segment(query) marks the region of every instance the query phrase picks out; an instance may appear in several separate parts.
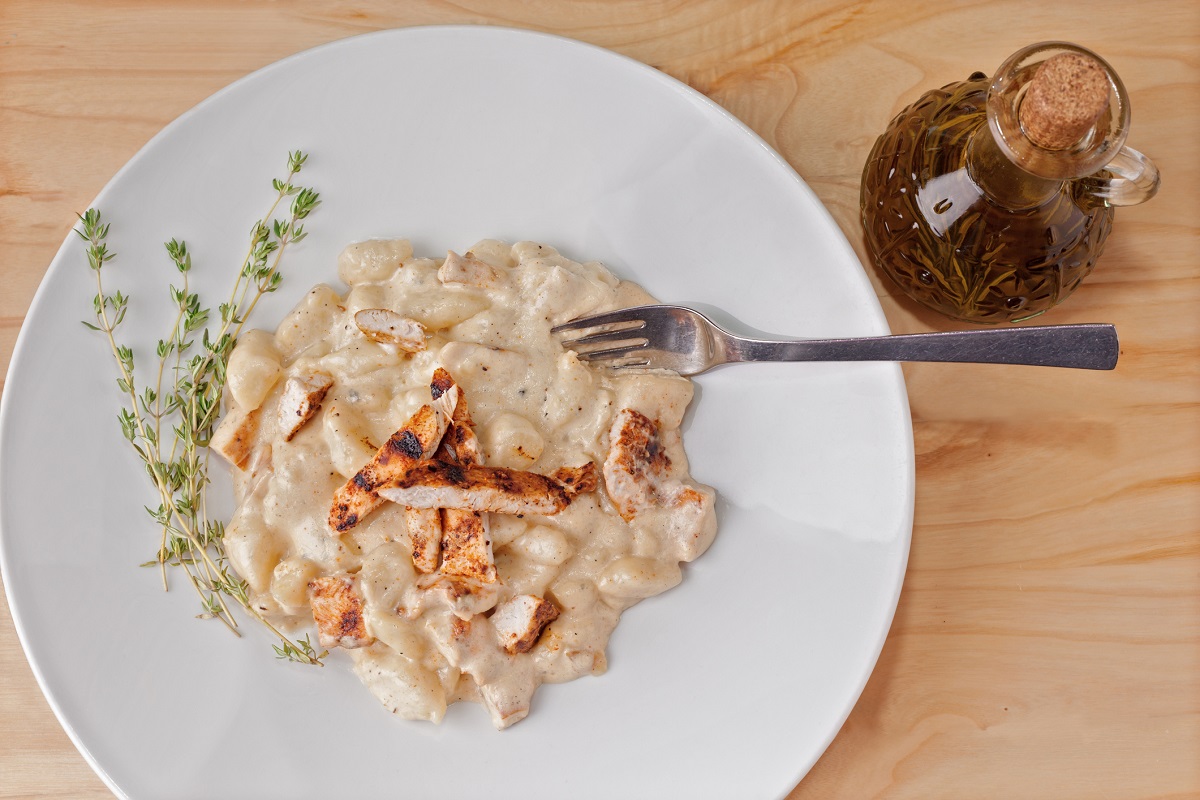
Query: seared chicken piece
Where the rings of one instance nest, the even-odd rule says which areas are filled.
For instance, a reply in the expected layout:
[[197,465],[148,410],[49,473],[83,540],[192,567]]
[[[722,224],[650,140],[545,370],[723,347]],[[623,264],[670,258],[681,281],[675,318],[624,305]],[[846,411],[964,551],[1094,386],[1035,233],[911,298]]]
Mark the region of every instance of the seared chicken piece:
[[430,386],[433,407],[438,410],[449,420],[453,420],[457,406],[463,396],[462,389],[458,386],[444,369],[439,368],[435,374]]
[[712,511],[714,495],[707,487],[696,488],[669,476],[671,462],[660,439],[658,425],[640,412],[626,408],[618,413],[610,431],[610,449],[603,468],[606,490],[624,520],[631,522],[641,513],[657,509],[668,509],[672,512],[662,533],[675,545],[676,554],[681,560],[692,561],[710,545],[715,531],[715,517]]
[[469,417],[465,423],[459,421],[457,417],[447,432],[444,444],[448,453],[454,455],[454,460],[461,464],[482,464],[482,451],[477,437],[472,428]]
[[485,517],[480,513],[458,509],[446,508],[442,510],[442,534],[441,539],[442,557],[441,574],[471,578],[484,583],[495,583],[497,578],[492,551],[492,545]]
[[235,405],[217,427],[212,436],[209,446],[221,455],[233,466],[244,472],[253,452],[253,445],[258,433],[260,418],[259,408],[249,412],[243,411]]
[[378,451],[373,459],[335,493],[329,516],[329,526],[339,533],[352,528],[368,514],[385,501],[375,492],[381,485],[401,479],[411,468],[432,455],[441,442],[459,395],[455,392],[445,392],[435,402],[435,406],[422,406]]
[[362,309],[354,315],[355,324],[363,334],[377,343],[394,345],[405,352],[412,353],[420,352],[426,349],[425,329],[422,324],[388,309]]
[[335,647],[354,648],[369,645],[374,639],[367,633],[362,612],[362,601],[356,589],[354,578],[349,575],[336,575],[317,578],[309,583],[310,603],[317,626],[320,646],[327,648]]
[[433,573],[438,567],[442,538],[442,517],[438,509],[423,509],[407,507],[405,511],[406,526],[410,537],[413,563],[418,571],[424,573]]
[[[451,512],[445,516],[436,508],[421,509],[408,507],[406,516],[412,547],[414,565],[420,572],[431,573],[438,569],[439,558],[448,534],[450,543],[449,562],[442,567],[444,572],[491,582],[496,579],[485,521],[473,512]],[[451,392],[458,398],[453,410],[452,419],[441,444],[438,455],[472,464],[479,454],[465,398],[447,370],[438,367],[430,384],[431,397],[439,403]]]
[[[497,579],[487,518],[480,512],[446,507],[442,512],[441,541],[443,574],[469,578],[485,583],[495,583]],[[449,456],[461,466],[479,465],[481,461],[479,446],[465,397],[461,394],[454,410],[453,419],[442,446]],[[435,372],[431,387],[432,394],[447,391],[455,384],[449,372],[440,368]]]
[[609,454],[603,467],[606,488],[623,519],[630,521],[642,510],[653,507],[660,500],[659,486],[666,478],[671,462],[660,443],[657,424],[639,412],[626,408],[617,414],[610,431]]
[[504,649],[511,654],[526,653],[534,646],[544,627],[558,617],[559,609],[549,601],[533,595],[517,595],[498,606],[490,619]]
[[399,478],[376,488],[380,497],[412,507],[458,509],[514,514],[552,515],[566,508],[577,494],[594,490],[597,484],[595,464],[590,462],[582,467],[560,469],[550,476],[498,467],[464,466],[432,460],[414,467]]
[[493,289],[498,287],[504,282],[504,275],[495,267],[477,258],[469,252],[465,255],[459,255],[453,251],[448,251],[446,259],[438,271],[438,278],[444,284],[459,284],[484,289]]
[[278,407],[280,429],[285,441],[290,441],[309,420],[315,415],[328,391],[333,386],[333,378],[326,372],[314,371],[304,375],[287,378]]
[[[482,449],[473,428],[473,423],[470,417],[466,414],[465,401],[461,400],[456,410],[454,419],[447,431],[438,455],[439,459],[451,461],[466,465],[482,463]],[[458,415],[461,409],[463,418]]]
[[[430,388],[431,398],[435,401],[439,400],[445,393],[454,389],[457,385],[450,373],[445,368],[439,367],[434,372],[430,384]],[[457,402],[455,408],[457,410]]]
[[464,394],[451,375],[446,369],[440,367],[436,369],[430,384],[431,395],[436,402],[448,392],[456,393],[457,399],[452,412],[452,422],[447,430],[438,454],[446,460],[455,461],[462,464],[482,464],[482,452],[474,430],[473,423]]

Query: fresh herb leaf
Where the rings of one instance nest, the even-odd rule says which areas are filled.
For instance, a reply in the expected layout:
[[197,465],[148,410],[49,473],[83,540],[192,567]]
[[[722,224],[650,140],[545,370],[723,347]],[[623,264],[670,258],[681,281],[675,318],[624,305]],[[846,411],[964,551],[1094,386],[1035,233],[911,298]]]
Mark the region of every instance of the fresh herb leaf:
[[306,637],[294,642],[269,622],[251,602],[250,587],[231,569],[224,548],[225,525],[208,517],[205,493],[210,482],[207,446],[218,421],[224,389],[227,362],[245,322],[262,296],[277,289],[282,281],[281,261],[286,248],[307,235],[300,223],[319,205],[319,193],[293,183],[308,158],[304,152],[289,152],[287,177],[271,182],[276,194],[267,214],[252,226],[248,250],[228,300],[218,306],[219,327],[210,331],[211,312],[189,288],[188,277],[194,263],[185,241],[172,239],[164,244],[169,259],[183,283],[170,286],[169,296],[176,315],[168,335],[157,342],[152,383],[138,383],[133,349],[117,341],[116,333],[129,308],[130,298],[118,291],[110,295],[104,289],[104,267],[116,256],[107,245],[109,226],[95,207],[80,215],[76,232],[86,243],[87,263],[95,275],[97,293],[93,300],[94,322],[82,322],[89,329],[104,335],[118,369],[117,385],[128,403],[117,416],[121,431],[143,464],[158,496],[158,507],[145,509],[160,529],[161,539],[156,558],[142,565],[158,565],[164,589],[168,588],[168,567],[182,569],[201,601],[200,619],[218,619],[239,636],[239,627],[227,598],[265,626],[280,640],[274,647],[279,658],[319,666],[328,652],[316,652]]

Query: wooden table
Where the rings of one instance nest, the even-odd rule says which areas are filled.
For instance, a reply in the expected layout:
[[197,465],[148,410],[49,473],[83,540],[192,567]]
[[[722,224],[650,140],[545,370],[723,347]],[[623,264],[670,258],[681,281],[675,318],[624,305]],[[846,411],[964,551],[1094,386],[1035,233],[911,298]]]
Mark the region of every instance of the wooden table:
[[[790,798],[1200,798],[1200,173],[1200,6],[1192,0],[1153,3],[739,2],[421,2],[289,3],[7,0],[0,7],[0,363],[5,369],[33,291],[75,218],[124,162],[169,121],[216,90],[264,64],[324,42],[376,29],[432,23],[502,24],[555,32],[608,47],[657,67],[704,92],[750,125],[786,158],[822,198],[863,257],[857,203],[860,171],[870,145],[893,114],[925,90],[995,66],[1026,43],[1057,38],[1092,46],[1114,65],[1131,91],[1134,125],[1130,143],[1157,159],[1164,186],[1152,203],[1118,211],[1114,234],[1093,277],[1046,322],[1108,321],[1117,325],[1124,348],[1113,374],[1010,367],[906,366],[916,443],[917,497],[911,560],[895,623],[872,679],[839,736]],[[0,613],[0,797],[107,797],[108,792],[71,745],[37,688],[6,613]],[[913,306],[872,269],[868,271],[894,332],[945,329],[950,324]]]

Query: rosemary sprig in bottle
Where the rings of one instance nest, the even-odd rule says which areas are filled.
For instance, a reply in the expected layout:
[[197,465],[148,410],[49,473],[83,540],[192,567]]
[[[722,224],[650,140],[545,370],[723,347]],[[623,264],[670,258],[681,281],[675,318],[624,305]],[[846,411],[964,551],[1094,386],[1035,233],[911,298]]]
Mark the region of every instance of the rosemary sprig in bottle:
[[276,291],[283,277],[279,267],[286,248],[307,236],[303,223],[319,203],[319,193],[294,183],[308,156],[299,151],[289,154],[287,176],[272,182],[276,195],[266,215],[252,226],[249,247],[228,300],[217,308],[219,317],[210,327],[211,311],[189,287],[192,257],[185,242],[172,240],[165,245],[169,259],[180,276],[179,286],[170,285],[170,297],[176,311],[169,334],[156,343],[156,362],[149,381],[141,381],[132,348],[119,343],[115,334],[129,309],[129,297],[118,290],[108,295],[103,284],[104,266],[115,257],[106,244],[109,228],[95,207],[81,215],[77,233],[87,244],[87,259],[96,279],[97,293],[93,301],[95,321],[82,324],[104,335],[118,368],[117,385],[128,403],[118,414],[120,429],[145,467],[158,497],[158,506],[145,508],[161,529],[161,541],[156,558],[145,565],[160,568],[164,590],[168,588],[168,567],[181,568],[199,597],[203,610],[199,618],[218,619],[239,636],[239,625],[230,607],[235,604],[268,628],[280,641],[274,647],[277,657],[301,663],[319,665],[326,652],[317,653],[306,636],[293,642],[273,625],[251,604],[248,584],[233,571],[224,552],[224,523],[208,517],[206,498],[209,475],[208,446],[219,417],[225,385],[227,361],[246,320],[263,295]]

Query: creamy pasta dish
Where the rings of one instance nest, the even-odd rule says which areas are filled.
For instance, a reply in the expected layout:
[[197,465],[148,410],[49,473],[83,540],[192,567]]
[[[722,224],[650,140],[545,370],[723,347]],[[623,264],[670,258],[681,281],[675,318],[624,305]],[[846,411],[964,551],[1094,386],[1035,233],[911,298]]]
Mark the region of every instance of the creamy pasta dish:
[[600,371],[582,362],[550,333],[551,327],[574,318],[654,301],[636,285],[619,281],[598,263],[576,263],[544,245],[486,240],[443,259],[415,258],[407,240],[376,240],[349,245],[339,258],[338,276],[349,288],[344,294],[324,284],[314,287],[274,332],[245,332],[227,363],[228,410],[211,443],[232,465],[238,507],[225,532],[226,553],[264,616],[289,630],[315,624],[322,647],[344,649],[361,681],[393,714],[439,722],[450,702],[480,702],[499,729],[525,718],[537,686],[605,672],[605,646],[624,609],[681,582],[680,564],[703,554],[715,535],[714,492],[691,480],[679,430],[693,392],[690,381],[665,371]]

